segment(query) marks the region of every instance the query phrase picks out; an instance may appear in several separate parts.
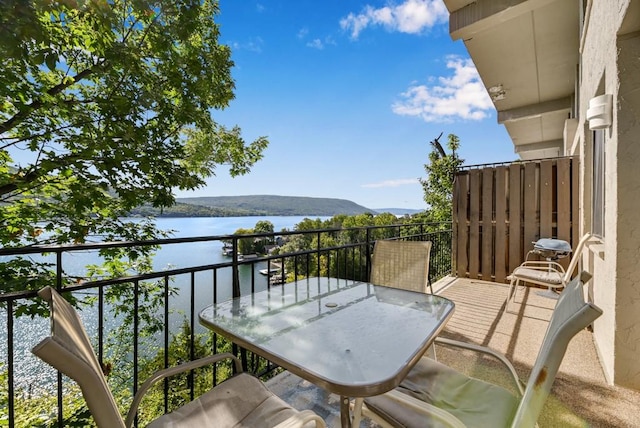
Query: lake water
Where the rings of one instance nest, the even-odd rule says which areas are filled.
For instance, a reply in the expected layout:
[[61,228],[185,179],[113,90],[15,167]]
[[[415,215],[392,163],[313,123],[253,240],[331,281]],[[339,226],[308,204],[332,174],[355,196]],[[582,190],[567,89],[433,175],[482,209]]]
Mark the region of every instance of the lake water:
[[[331,217],[279,216],[249,216],[245,217],[170,218],[159,218],[156,222],[157,227],[163,230],[174,230],[172,237],[190,237],[213,236],[233,234],[239,228],[252,229],[258,221],[270,221],[274,226],[275,233],[284,229],[293,230],[294,226],[306,218],[319,218],[323,220]],[[31,354],[30,349],[46,336],[49,330],[47,319],[33,319],[21,317],[15,320],[14,329],[14,359],[16,379],[16,386],[26,388],[34,387],[44,377],[50,376],[51,370]],[[222,242],[200,242],[196,243],[164,245],[154,257],[154,270],[189,267],[227,262],[231,259],[222,255]],[[171,285],[179,289],[179,294],[171,299],[170,304],[171,311],[170,322],[172,332],[181,323],[190,306],[190,274],[173,277]],[[195,314],[213,301],[212,272],[196,273]],[[63,264],[66,273],[82,275],[87,264],[99,263],[100,259],[95,252],[63,254]],[[256,264],[253,274],[251,266],[240,266],[240,274],[243,293],[249,293],[252,274],[257,288],[266,288],[267,282],[266,276],[260,275],[257,271],[266,267],[266,263]],[[217,300],[222,301],[231,297],[231,269],[221,269],[217,276],[218,289]],[[7,361],[7,318],[5,309],[0,309],[0,363],[6,367]],[[97,311],[89,309],[82,310],[81,315],[91,337],[97,332]],[[203,328],[197,325],[198,331]]]

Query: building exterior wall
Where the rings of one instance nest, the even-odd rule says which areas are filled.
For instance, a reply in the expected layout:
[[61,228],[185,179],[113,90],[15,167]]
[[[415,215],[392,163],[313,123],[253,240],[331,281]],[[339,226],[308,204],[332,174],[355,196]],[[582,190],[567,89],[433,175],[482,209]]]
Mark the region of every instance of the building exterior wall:
[[640,82],[640,38],[634,33],[624,35],[618,34],[631,4],[640,0],[618,0],[612,8],[612,2],[593,1],[585,30],[581,64],[581,76],[578,132],[580,156],[583,161],[581,180],[583,184],[582,211],[584,231],[589,231],[591,226],[591,169],[593,137],[586,120],[586,112],[590,98],[606,93],[613,95],[613,126],[605,131],[605,172],[605,234],[601,245],[591,246],[586,252],[583,264],[593,275],[590,292],[596,304],[602,308],[605,314],[594,323],[594,336],[607,378],[619,385],[640,389],[640,259],[640,180],[638,170],[640,163],[640,109],[638,105]]
[[615,381],[619,384],[640,389],[640,226],[638,215],[640,211],[640,176],[638,169],[640,162],[640,34],[636,33],[630,37],[625,35],[619,37],[617,46],[618,58],[618,89],[616,119],[617,147],[617,205],[618,215],[616,224],[617,230],[617,263],[616,324],[615,347],[616,354]]

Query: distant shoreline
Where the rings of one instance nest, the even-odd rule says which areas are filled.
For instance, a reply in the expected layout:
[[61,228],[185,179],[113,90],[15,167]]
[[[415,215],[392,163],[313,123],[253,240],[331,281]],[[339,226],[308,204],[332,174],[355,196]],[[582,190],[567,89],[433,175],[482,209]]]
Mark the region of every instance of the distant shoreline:
[[344,199],[278,196],[274,195],[252,195],[250,196],[240,196],[177,198],[175,205],[161,209],[146,205],[137,208],[129,212],[131,216],[167,218],[210,217],[280,216],[317,216],[356,215],[369,213],[374,215],[387,212],[396,215],[412,215],[425,210],[397,208],[371,209]]

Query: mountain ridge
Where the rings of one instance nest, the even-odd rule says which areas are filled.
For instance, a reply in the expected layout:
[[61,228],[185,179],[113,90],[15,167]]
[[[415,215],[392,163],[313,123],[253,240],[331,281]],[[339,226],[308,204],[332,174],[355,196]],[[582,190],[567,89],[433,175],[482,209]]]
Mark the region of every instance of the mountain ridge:
[[348,200],[335,198],[324,198],[293,196],[269,195],[242,195],[240,196],[213,196],[176,198],[176,202],[180,203],[225,210],[242,212],[242,215],[303,215],[332,216],[340,214],[352,215],[366,213],[376,214],[377,211],[360,205]]

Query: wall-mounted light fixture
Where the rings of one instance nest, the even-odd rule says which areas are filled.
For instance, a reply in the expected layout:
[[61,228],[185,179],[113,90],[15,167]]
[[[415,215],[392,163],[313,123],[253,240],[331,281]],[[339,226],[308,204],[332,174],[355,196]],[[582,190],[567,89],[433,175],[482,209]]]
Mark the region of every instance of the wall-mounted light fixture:
[[506,95],[506,91],[504,89],[502,84],[498,84],[488,88],[488,90],[490,97],[494,102],[497,101],[505,99]]
[[613,96],[610,94],[605,94],[592,98],[589,102],[589,106],[586,113],[586,118],[589,123],[590,130],[608,129],[612,124],[612,106]]

